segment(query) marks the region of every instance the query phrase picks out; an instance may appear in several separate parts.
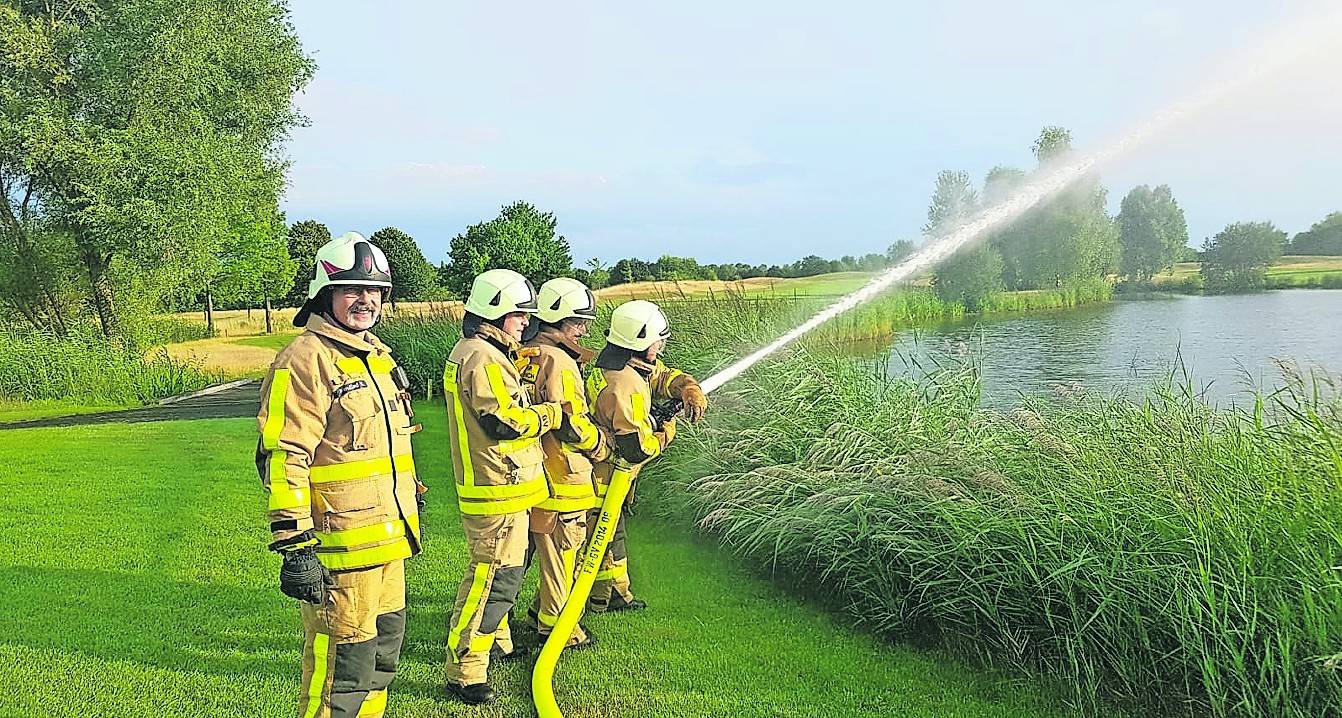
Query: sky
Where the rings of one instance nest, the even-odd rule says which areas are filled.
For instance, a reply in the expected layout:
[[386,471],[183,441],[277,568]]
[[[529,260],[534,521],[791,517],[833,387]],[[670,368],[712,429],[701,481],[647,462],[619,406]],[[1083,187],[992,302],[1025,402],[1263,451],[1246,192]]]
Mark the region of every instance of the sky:
[[[289,220],[318,219],[337,233],[397,226],[414,236],[432,263],[443,261],[451,238],[519,198],[555,214],[576,260],[690,255],[706,262],[787,263],[810,253],[832,258],[882,251],[897,238],[918,239],[937,171],[966,170],[979,181],[996,164],[1032,168],[1031,143],[1045,124],[1068,127],[1080,151],[1099,147],[1189,94],[1283,21],[1314,17],[1333,4],[1319,0],[1165,0],[869,2],[511,2],[359,2],[299,0],[292,3],[294,26],[319,69],[296,103],[308,120],[284,146],[291,170],[283,208]],[[1269,221],[1294,234],[1342,207],[1342,48],[1342,44],[1310,55],[1216,103],[1101,171],[1113,213],[1125,192],[1139,184],[1169,184],[1185,212],[1194,247],[1232,221]]]

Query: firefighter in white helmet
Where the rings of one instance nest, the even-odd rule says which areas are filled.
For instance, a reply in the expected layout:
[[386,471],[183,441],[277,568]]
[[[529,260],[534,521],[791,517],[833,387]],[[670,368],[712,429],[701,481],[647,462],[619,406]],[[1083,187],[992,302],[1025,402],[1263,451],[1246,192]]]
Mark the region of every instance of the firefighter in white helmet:
[[448,694],[465,703],[482,705],[496,697],[486,678],[492,649],[500,659],[515,654],[507,619],[523,580],[530,508],[549,498],[540,438],[561,425],[563,410],[558,402],[533,403],[525,390],[517,367],[522,334],[537,306],[536,290],[525,277],[508,269],[493,269],[476,276],[466,301],[461,338],[449,354],[443,377],[453,467],[461,516],[470,555],[465,577],[460,585],[448,628],[446,677]]
[[[537,321],[529,327],[523,351],[529,358],[521,373],[536,402],[560,402],[564,413],[560,429],[542,437],[549,497],[531,510],[528,559],[535,558],[540,574],[539,590],[529,613],[543,642],[549,635],[567,599],[575,577],[578,557],[586,538],[588,512],[597,504],[592,479],[593,462],[604,460],[609,454],[609,443],[590,418],[582,376],[594,353],[578,342],[587,335],[589,322],[596,318],[596,300],[589,288],[575,279],[561,277],[545,282],[539,289]],[[595,638],[580,624],[569,638],[567,647],[593,646]]]
[[318,248],[306,302],[294,320],[305,331],[278,354],[262,384],[257,465],[268,499],[268,519],[273,541],[269,547],[283,556],[279,587],[287,595],[300,601],[305,640],[298,714],[307,717],[383,716],[406,630],[404,560],[420,551],[419,502],[424,489],[416,477],[409,436],[420,428],[413,421],[406,375],[391,358],[387,346],[371,333],[393,280],[383,252],[357,233],[347,233]]
[[[699,420],[708,406],[706,397],[693,375],[666,367],[658,358],[671,334],[667,318],[656,304],[641,299],[622,304],[613,311],[606,344],[588,378],[587,391],[595,422],[611,438],[613,455],[595,465],[594,480],[599,499],[606,494],[615,460],[633,466],[631,480],[636,479],[639,467],[657,456],[672,442],[676,432],[675,416],[659,421],[653,408],[674,400],[682,403],[684,416],[691,421]],[[588,601],[588,610],[595,612],[641,610],[647,605],[632,594],[629,576],[624,513],[612,536]],[[590,526],[596,526],[596,512],[589,519]]]

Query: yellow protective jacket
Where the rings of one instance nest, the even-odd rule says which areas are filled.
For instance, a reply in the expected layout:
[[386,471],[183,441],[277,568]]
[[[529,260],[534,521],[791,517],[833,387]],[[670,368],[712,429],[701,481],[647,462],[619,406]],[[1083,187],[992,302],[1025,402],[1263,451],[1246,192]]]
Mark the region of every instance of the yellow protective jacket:
[[609,446],[604,435],[593,422],[589,414],[580,366],[590,361],[593,352],[570,341],[560,332],[544,328],[522,350],[530,355],[528,362],[521,372],[535,402],[560,402],[569,426],[568,431],[553,431],[540,438],[544,454],[544,472],[548,482],[549,496],[535,508],[559,512],[585,511],[597,505],[592,479],[593,461],[603,461],[609,454]]
[[539,438],[559,425],[561,408],[557,403],[532,404],[522,384],[517,365],[519,344],[495,326],[483,323],[474,336],[461,338],[449,354],[443,378],[449,423],[450,445],[461,513],[473,515],[504,514],[527,510],[549,497],[542,466],[544,457]]
[[268,516],[275,541],[285,540],[312,529],[318,541],[317,556],[328,569],[337,570],[375,566],[414,555],[420,548],[416,494],[423,490],[416,477],[410,436],[421,428],[413,423],[408,394],[397,388],[390,372],[396,367],[387,346],[370,333],[352,334],[314,314],[305,325],[305,331],[278,354],[262,384],[258,426],[261,435],[255,460],[268,498]]
[[616,454],[632,466],[631,479],[636,478],[641,465],[660,455],[666,445],[665,435],[653,430],[651,411],[654,401],[660,402],[679,397],[678,387],[691,376],[679,370],[669,368],[659,361],[653,364],[632,357],[622,369],[594,368],[588,377],[587,390],[594,422],[607,433],[613,446],[609,457],[595,464],[593,475],[597,496],[603,499],[608,488]]

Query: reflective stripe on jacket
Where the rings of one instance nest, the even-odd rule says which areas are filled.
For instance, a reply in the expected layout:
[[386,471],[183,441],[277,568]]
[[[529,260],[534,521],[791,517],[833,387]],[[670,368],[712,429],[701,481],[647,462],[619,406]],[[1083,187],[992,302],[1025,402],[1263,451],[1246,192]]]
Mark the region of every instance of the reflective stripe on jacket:
[[674,398],[668,393],[671,382],[678,376],[684,376],[683,372],[667,367],[659,361],[652,365],[634,357],[622,369],[606,369],[596,368],[588,375],[587,390],[594,422],[607,433],[613,446],[611,456],[606,460],[597,462],[592,473],[598,498],[605,496],[613,469],[612,461],[621,444],[631,444],[631,437],[635,438],[641,456],[623,457],[634,464],[630,478],[636,478],[642,464],[660,455],[664,447],[661,435],[653,430],[651,410],[654,400],[665,401]]
[[[543,454],[538,437],[552,429],[552,413],[533,406],[522,386],[515,360],[516,342],[493,325],[483,324],[475,336],[461,338],[453,348],[446,363],[443,379],[454,473],[461,513],[473,515],[505,514],[529,509],[547,498],[548,492],[542,469]],[[484,423],[505,427],[515,438],[501,439],[485,428]]]
[[[544,435],[541,440],[544,453],[544,470],[548,483],[549,497],[536,507],[558,512],[584,511],[598,505],[592,482],[593,460],[602,460],[610,453],[607,441],[590,417],[578,361],[573,353],[581,348],[566,348],[568,342],[554,331],[543,328],[526,347],[535,353],[521,373],[536,402],[560,402],[575,435],[565,439],[577,439],[572,443],[562,439],[554,432]],[[580,357],[589,358],[591,353],[581,349]]]
[[369,332],[353,335],[313,314],[302,333],[278,354],[261,386],[261,404],[257,419],[260,436],[256,464],[268,497],[268,518],[276,541],[313,529],[320,544],[315,551],[324,565],[334,570],[375,566],[411,556],[419,551],[418,515],[415,496],[419,489],[409,436],[420,428],[412,422],[408,395],[396,388],[391,373],[396,366],[386,345]]

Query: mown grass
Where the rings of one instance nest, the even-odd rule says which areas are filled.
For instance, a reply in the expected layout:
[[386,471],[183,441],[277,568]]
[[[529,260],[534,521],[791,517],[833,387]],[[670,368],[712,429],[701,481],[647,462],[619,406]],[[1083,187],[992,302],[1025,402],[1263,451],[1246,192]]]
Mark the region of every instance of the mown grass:
[[0,423],[16,422],[117,410],[136,407],[137,404],[112,403],[92,404],[75,399],[48,399],[28,401],[20,401],[0,399]]
[[[1288,255],[1279,258],[1266,272],[1266,289],[1317,288],[1335,289],[1342,288],[1342,257],[1330,256]],[[1200,264],[1196,262],[1175,264],[1169,271],[1159,273],[1152,278],[1150,285],[1151,290],[1193,294],[1203,293],[1204,283],[1199,272]]]
[[[0,674],[13,689],[0,693],[0,715],[28,718],[54,716],[291,716],[297,692],[302,633],[296,605],[277,590],[278,560],[266,551],[263,497],[253,469],[255,422],[243,418],[151,424],[112,424],[71,428],[11,430],[0,435],[0,531],[7,547],[0,557],[0,602],[5,630],[0,640]],[[802,602],[664,523],[642,514],[631,521],[634,585],[652,607],[642,614],[587,619],[602,643],[594,650],[564,655],[557,678],[559,700],[569,716],[916,716],[1015,717],[1064,715],[1037,689],[973,669],[939,654],[886,644],[850,628],[847,621]],[[455,507],[442,405],[418,406],[426,429],[415,437],[417,465],[428,484],[427,549],[410,563],[408,637],[388,715],[415,718],[454,716],[530,716],[528,666],[512,663],[492,673],[504,699],[489,708],[469,709],[441,698],[442,642],[453,598],[467,558]],[[530,601],[534,577],[521,600]]]
[[1162,387],[1142,403],[1096,396],[1029,402],[1011,414],[978,409],[978,385],[972,366],[921,371],[922,380],[889,378],[882,361],[867,365],[832,353],[801,350],[756,369],[715,399],[715,419],[700,430],[685,432],[684,463],[656,466],[647,474],[671,515],[689,515],[733,550],[767,567],[783,580],[836,596],[862,625],[888,636],[932,635],[999,666],[1064,676],[1074,685],[1077,705],[1100,712],[1108,699],[1134,703],[1140,711],[1262,717],[1339,715],[1342,702],[1342,408],[1298,380],[1250,413],[1218,413],[1176,386]]

